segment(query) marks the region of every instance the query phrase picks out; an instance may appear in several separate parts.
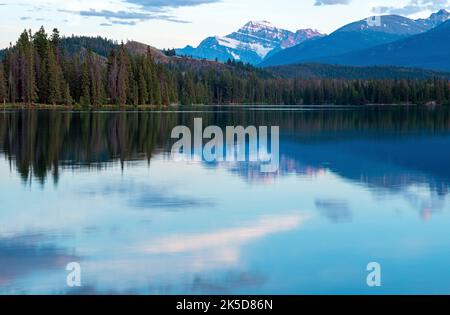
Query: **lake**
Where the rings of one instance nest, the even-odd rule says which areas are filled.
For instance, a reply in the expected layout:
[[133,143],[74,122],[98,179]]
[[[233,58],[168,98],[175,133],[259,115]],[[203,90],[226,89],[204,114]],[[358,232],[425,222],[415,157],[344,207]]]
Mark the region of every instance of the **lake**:
[[[201,106],[148,111],[108,112],[35,111],[23,110],[0,112],[0,294],[376,294],[450,294],[450,110],[446,108],[384,107]],[[277,173],[261,173],[258,166],[250,162],[232,162],[176,161],[171,158],[171,130],[178,125],[192,126],[195,118],[203,118],[203,125],[232,126],[280,126],[280,165]],[[77,261],[81,268],[81,287],[68,287],[66,265]],[[368,265],[371,261],[381,265],[381,287],[371,287],[367,285]]]

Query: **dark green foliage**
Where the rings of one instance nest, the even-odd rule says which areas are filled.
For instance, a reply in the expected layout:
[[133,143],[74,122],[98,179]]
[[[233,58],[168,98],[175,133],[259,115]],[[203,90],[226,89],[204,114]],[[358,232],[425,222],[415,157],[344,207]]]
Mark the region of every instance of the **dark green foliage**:
[[286,78],[321,79],[331,78],[335,79],[354,80],[364,80],[375,79],[379,80],[394,79],[417,79],[424,80],[436,77],[444,79],[450,78],[450,73],[423,69],[388,66],[355,67],[338,65],[316,64],[298,64],[294,65],[289,65],[270,68],[264,68],[270,73],[277,77]]
[[43,78],[43,81],[47,81],[47,101],[43,102],[50,104],[60,104],[64,102],[64,97],[63,97],[66,92],[66,84],[61,67],[57,60],[54,47],[51,46],[48,50],[47,57],[47,65],[46,69],[47,73],[47,78]]
[[36,51],[35,58],[35,65],[37,82],[37,86],[39,93],[39,102],[44,103],[48,102],[49,97],[48,96],[49,83],[48,74],[48,64],[49,44],[48,37],[43,27],[41,27],[38,32],[34,35],[33,39],[33,43]]
[[91,84],[90,79],[89,66],[87,58],[86,58],[82,65],[81,86],[81,94],[80,101],[81,105],[87,106],[91,104]]
[[11,69],[10,70],[12,83],[15,90],[11,95],[16,95],[16,98],[12,100],[13,102],[18,101],[26,103],[34,103],[37,99],[37,90],[34,63],[35,59],[34,52],[34,46],[31,40],[31,31],[25,31],[20,36],[15,48],[14,59],[10,64]]
[[5,74],[3,64],[0,60],[0,102],[3,103],[6,101],[7,97],[7,91]]
[[130,58],[123,44],[115,51],[113,51],[108,58],[107,71],[107,81],[110,98],[113,104],[124,105],[133,100],[133,88],[130,84],[130,78],[132,83],[134,81],[132,67]]
[[65,37],[60,40],[60,49],[66,53],[71,56],[78,54],[89,49],[96,54],[102,57],[106,58],[110,54],[112,50],[117,49],[118,45],[117,43],[112,41],[105,38],[99,37],[73,36],[71,37]]
[[[354,68],[317,65],[299,66],[292,68],[265,70],[231,60],[224,64],[208,61],[200,61],[187,58],[168,58],[160,62],[155,62],[150,47],[147,52],[131,53],[124,44],[119,45],[101,38],[93,39],[72,37],[68,39],[60,37],[56,28],[50,38],[42,27],[33,37],[25,30],[15,46],[6,50],[2,68],[4,85],[0,79],[0,96],[6,97],[11,102],[40,102],[50,104],[81,104],[87,106],[100,106],[106,104],[126,105],[215,104],[280,104],[301,105],[340,104],[344,105],[377,104],[449,104],[450,90],[447,74],[428,71],[383,67],[364,70]],[[91,49],[89,45],[97,47]]]
[[171,57],[176,56],[176,50],[174,49],[163,49],[163,52],[166,56]]

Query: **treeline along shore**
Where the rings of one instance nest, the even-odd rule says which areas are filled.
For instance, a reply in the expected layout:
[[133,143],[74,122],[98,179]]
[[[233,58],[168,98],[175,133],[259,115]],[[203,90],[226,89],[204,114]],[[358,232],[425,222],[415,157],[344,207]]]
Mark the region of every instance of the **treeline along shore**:
[[230,60],[225,64],[216,62],[195,60],[184,57],[168,56],[166,62],[156,58],[154,49],[132,50],[124,44],[117,44],[98,38],[92,38],[91,43],[95,43],[97,49],[91,49],[88,39],[86,46],[69,47],[56,28],[49,36],[42,26],[36,33],[24,30],[16,43],[0,53],[0,100],[5,106],[15,104],[50,107],[67,106],[99,107],[110,106],[165,106],[173,104],[187,105],[198,104],[255,104],[318,105],[417,104],[450,105],[450,87],[448,77],[432,77],[424,79],[354,79],[281,77],[268,70],[255,68],[249,65]]

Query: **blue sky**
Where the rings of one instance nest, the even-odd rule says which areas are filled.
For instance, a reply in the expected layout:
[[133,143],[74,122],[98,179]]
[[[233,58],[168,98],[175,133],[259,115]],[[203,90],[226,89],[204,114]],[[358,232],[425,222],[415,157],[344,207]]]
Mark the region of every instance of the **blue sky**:
[[228,34],[237,29],[250,20],[267,20],[279,27],[291,30],[306,28],[312,28],[329,33],[347,23],[376,14],[399,14],[415,18],[424,17],[441,8],[450,9],[450,0],[399,0],[394,2],[389,0],[263,0],[86,0],[24,0],[18,1],[0,0],[0,12],[4,18],[0,22],[0,47],[6,47],[11,42],[15,42],[20,32],[25,28],[37,29],[40,25],[44,25],[48,31],[55,27],[59,28],[63,35],[100,35],[117,40],[137,40],[161,48],[182,47],[188,44],[196,45],[207,36]]

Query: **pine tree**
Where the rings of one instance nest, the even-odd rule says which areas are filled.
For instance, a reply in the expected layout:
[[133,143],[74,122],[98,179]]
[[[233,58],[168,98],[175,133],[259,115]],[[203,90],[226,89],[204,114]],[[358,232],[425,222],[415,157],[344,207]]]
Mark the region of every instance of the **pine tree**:
[[17,43],[18,52],[19,70],[18,83],[19,93],[19,97],[22,102],[28,103],[32,103],[36,101],[37,97],[37,93],[36,78],[34,64],[34,52],[33,45],[31,41],[31,31],[29,32],[25,30],[21,35]]
[[49,103],[48,94],[48,88],[49,90],[48,82],[49,80],[47,72],[47,63],[49,44],[47,36],[45,29],[41,26],[38,32],[35,33],[33,37],[33,43],[36,51],[35,58],[35,65],[37,82],[38,96],[39,102],[44,103]]
[[62,58],[60,47],[61,39],[59,32],[60,31],[56,28],[54,28],[50,39],[51,46],[53,47],[56,58],[58,63],[60,63]]
[[0,101],[1,103],[5,103],[7,98],[7,93],[6,80],[5,76],[3,63],[0,60]]
[[130,66],[128,58],[127,53],[123,44],[122,44],[119,50],[118,55],[118,62],[117,85],[117,103],[120,105],[125,105],[130,98],[130,81],[129,83],[130,76],[129,69],[130,71]]
[[102,65],[101,61],[97,57],[97,56],[93,54],[91,50],[88,50],[87,58],[87,62],[89,66],[89,75],[90,83],[91,91],[90,89],[91,99],[91,104],[95,106],[103,105],[105,96],[105,90],[104,85],[105,81],[103,75]]
[[141,64],[138,68],[138,80],[139,100],[139,105],[143,105],[147,104],[148,98],[147,83],[144,75],[145,67],[144,63],[141,58]]
[[153,75],[152,79],[153,87],[152,85],[153,99],[154,105],[162,105],[162,98],[160,81],[159,78],[158,69],[155,65],[155,68],[152,74]]
[[57,62],[55,54],[53,49],[48,49],[47,63],[48,85],[47,84],[48,90],[48,103],[54,105],[62,102],[63,91],[61,89],[61,85],[64,84],[65,89],[65,83],[63,83],[62,73],[60,68]]
[[72,97],[71,96],[69,84],[66,84],[66,88],[65,88],[63,96],[63,100],[64,104],[68,105],[72,105],[73,101]]
[[152,105],[156,104],[155,99],[155,93],[153,89],[155,88],[154,83],[155,64],[154,64],[152,55],[150,47],[148,47],[147,50],[147,54],[145,59],[144,60],[144,75],[147,86],[147,90],[148,98],[147,100],[148,104],[152,104]]
[[91,85],[89,73],[89,68],[87,58],[83,62],[82,66],[81,85],[81,94],[80,101],[81,105],[86,106],[92,105],[91,104],[91,98],[90,93]]
[[54,28],[51,37],[51,42],[54,47],[59,47],[60,43],[60,37],[59,30],[56,28]]
[[117,82],[119,69],[116,54],[117,53],[113,50],[110,54],[108,58],[107,67],[107,86],[110,99],[113,104],[118,104],[118,93]]

